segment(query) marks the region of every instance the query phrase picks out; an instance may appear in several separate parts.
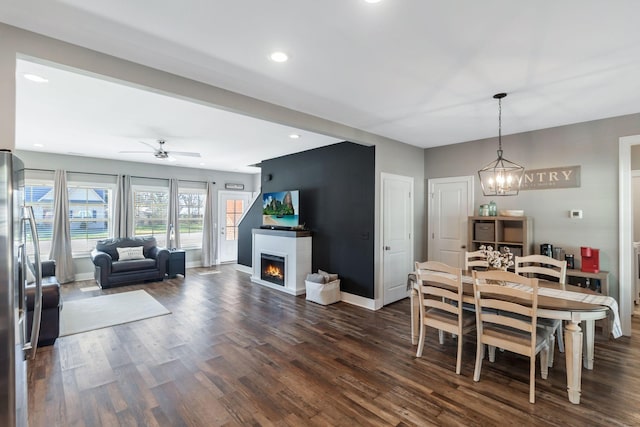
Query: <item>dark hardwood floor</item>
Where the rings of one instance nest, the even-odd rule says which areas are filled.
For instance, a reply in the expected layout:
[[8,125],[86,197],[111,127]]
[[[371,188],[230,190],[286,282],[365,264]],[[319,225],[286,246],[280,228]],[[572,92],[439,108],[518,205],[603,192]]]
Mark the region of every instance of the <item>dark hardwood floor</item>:
[[583,370],[581,405],[573,405],[567,400],[564,354],[557,353],[548,380],[536,379],[536,404],[528,403],[528,359],[508,353],[498,353],[496,363],[485,361],[480,382],[472,381],[476,338],[466,336],[462,375],[455,375],[456,342],[448,336],[443,347],[438,344],[437,331],[429,330],[423,358],[417,359],[409,335],[409,299],[401,301],[374,312],[344,303],[322,306],[251,283],[248,275],[223,265],[218,274],[200,274],[210,270],[189,269],[186,278],[81,293],[80,288],[96,284],[90,280],[63,286],[63,299],[68,300],[140,289],[146,290],[173,313],[167,315],[61,338],[51,347],[41,348],[29,371],[30,426],[236,426],[259,425],[300,426],[311,425],[344,426],[456,425],[465,426],[521,425],[542,426],[607,426],[640,425],[640,319],[633,319],[634,336],[608,340],[601,336],[596,339],[594,371]]

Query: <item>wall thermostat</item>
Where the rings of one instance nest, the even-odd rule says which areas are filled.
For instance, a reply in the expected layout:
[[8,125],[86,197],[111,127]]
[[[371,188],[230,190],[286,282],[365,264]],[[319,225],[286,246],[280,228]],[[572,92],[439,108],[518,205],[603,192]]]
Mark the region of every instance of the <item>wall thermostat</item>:
[[569,216],[573,219],[579,219],[583,218],[583,215],[582,210],[570,210]]

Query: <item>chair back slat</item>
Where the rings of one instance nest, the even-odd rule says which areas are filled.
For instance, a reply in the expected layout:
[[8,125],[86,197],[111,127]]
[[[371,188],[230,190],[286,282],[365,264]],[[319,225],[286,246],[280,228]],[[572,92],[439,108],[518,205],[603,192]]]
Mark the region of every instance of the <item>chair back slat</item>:
[[535,363],[536,355],[540,353],[541,374],[543,378],[547,377],[548,367],[549,331],[543,328],[538,331],[537,324],[538,292],[538,279],[526,277],[511,272],[490,270],[485,272],[473,271],[474,297],[476,304],[476,322],[477,338],[476,367],[474,373],[474,381],[479,381],[485,344],[489,346],[491,359],[492,350],[495,358],[495,347],[530,357],[529,394],[529,401],[535,404]]
[[559,260],[543,255],[530,255],[526,256],[515,256],[515,270],[516,274],[524,275],[528,277],[544,278],[546,280],[553,278],[560,284],[561,289],[565,290],[567,264],[566,260]]
[[489,267],[486,255],[483,251],[479,250],[477,251],[465,252],[465,261],[464,270],[471,270],[476,267],[487,268]]
[[444,331],[453,334],[457,340],[456,374],[460,374],[462,359],[462,337],[475,329],[475,316],[463,310],[463,295],[462,272],[460,268],[450,266],[443,263],[433,261],[415,262],[415,273],[417,284],[420,318],[420,335],[416,356],[421,358],[424,345],[426,328],[431,327],[439,330],[440,343],[444,343]]
[[[484,272],[474,271],[474,297],[476,301],[477,327],[481,330],[484,323],[498,324],[530,333],[535,337],[535,331],[537,319],[538,279],[524,277],[511,272],[497,271],[489,271]],[[518,284],[518,287],[511,287]]]

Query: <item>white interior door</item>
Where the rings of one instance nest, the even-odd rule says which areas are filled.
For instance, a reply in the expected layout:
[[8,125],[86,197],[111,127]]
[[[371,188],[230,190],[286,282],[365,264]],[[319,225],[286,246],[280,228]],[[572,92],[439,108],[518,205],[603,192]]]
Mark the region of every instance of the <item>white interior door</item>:
[[429,222],[429,237],[428,256],[429,260],[442,262],[455,267],[463,267],[467,241],[467,230],[468,216],[473,215],[473,177],[451,177],[453,178],[430,179],[428,183],[430,199],[428,212]]
[[413,178],[382,173],[381,177],[382,191],[382,213],[381,217],[382,229],[383,301],[385,305],[409,296],[406,289],[407,274],[413,270]]
[[247,192],[227,191],[221,191],[219,194],[219,212],[218,216],[219,222],[218,246],[219,248],[218,263],[233,262],[237,261],[238,243],[237,244],[238,234],[238,225],[249,206],[251,194]]

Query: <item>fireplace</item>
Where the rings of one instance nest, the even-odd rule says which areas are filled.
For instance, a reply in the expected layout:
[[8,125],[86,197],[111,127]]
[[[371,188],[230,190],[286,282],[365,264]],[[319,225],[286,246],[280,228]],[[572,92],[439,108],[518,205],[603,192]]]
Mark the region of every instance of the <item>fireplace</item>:
[[[255,283],[293,295],[301,295],[306,292],[305,279],[311,270],[312,238],[310,231],[297,231],[262,229],[252,229],[252,272],[251,281]],[[281,273],[270,274],[269,264],[274,268],[279,268]],[[265,277],[265,269],[268,273],[268,277]]]
[[285,257],[270,254],[260,253],[261,265],[261,279],[277,285],[284,286],[285,284]]

